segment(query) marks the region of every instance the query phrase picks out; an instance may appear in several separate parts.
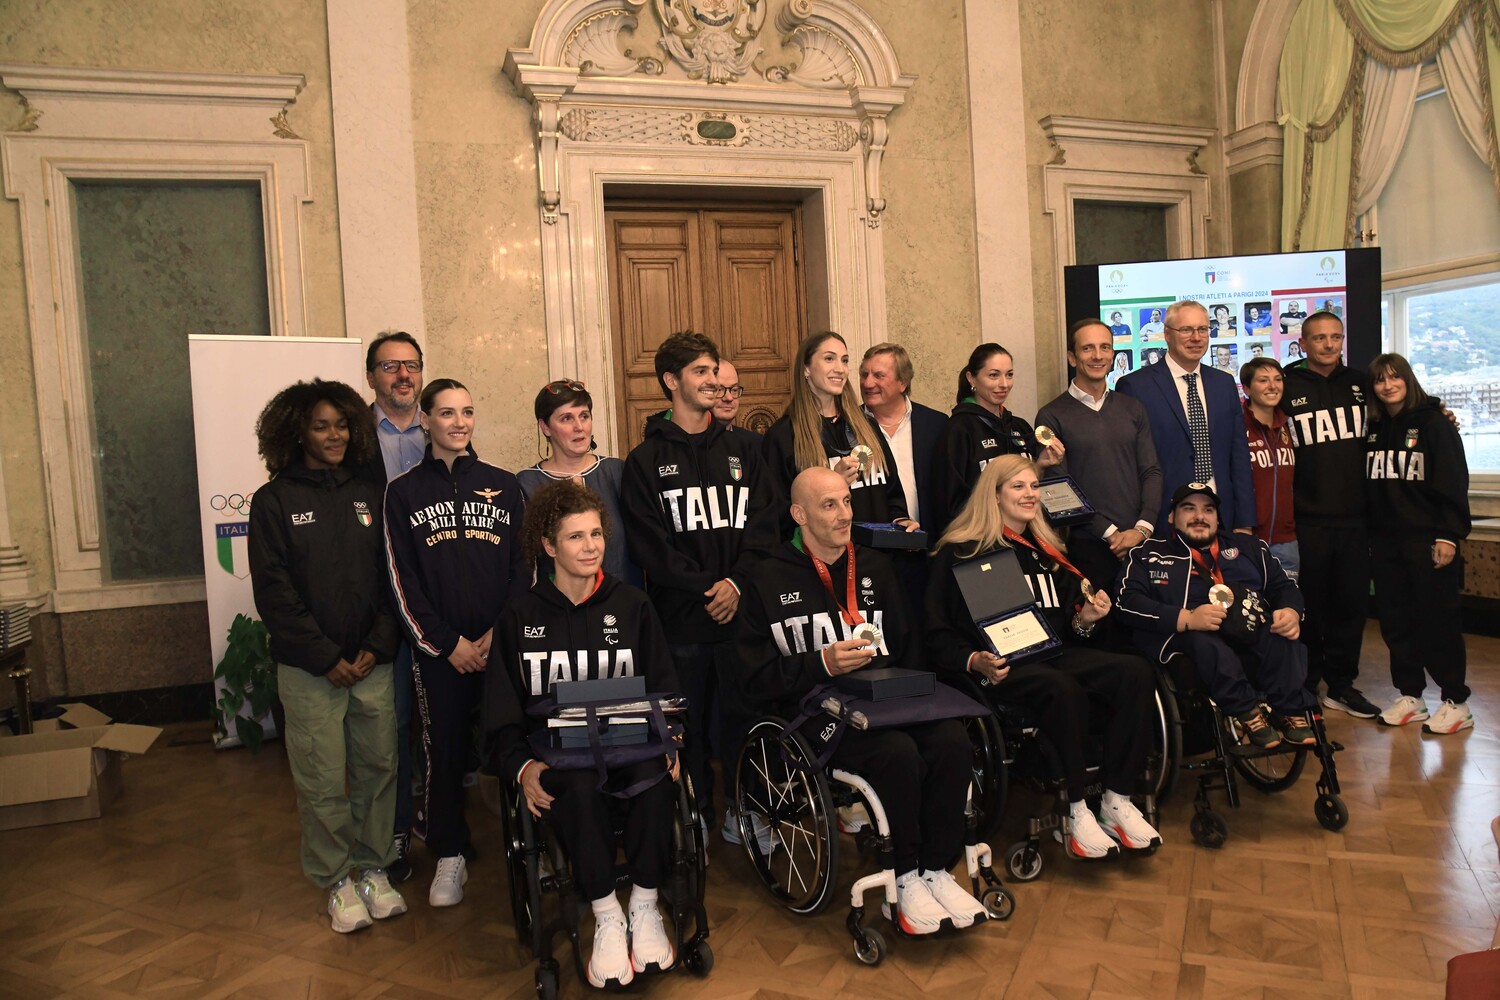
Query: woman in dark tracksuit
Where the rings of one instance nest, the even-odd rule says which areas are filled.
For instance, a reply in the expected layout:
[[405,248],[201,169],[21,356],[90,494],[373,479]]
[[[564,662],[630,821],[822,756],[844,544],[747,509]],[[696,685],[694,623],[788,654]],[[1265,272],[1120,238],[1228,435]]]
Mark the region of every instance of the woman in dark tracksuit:
[[[1381,630],[1389,650],[1393,684],[1402,695],[1378,717],[1383,724],[1396,726],[1422,721],[1427,732],[1449,734],[1474,726],[1466,680],[1466,650],[1461,628],[1460,599],[1464,568],[1458,547],[1472,528],[1468,497],[1468,471],[1462,440],[1437,399],[1423,392],[1407,360],[1399,354],[1382,354],[1369,365],[1368,379],[1371,395],[1366,451],[1372,569]],[[1425,686],[1424,669],[1440,687],[1443,704],[1430,715],[1422,697]]]
[[540,817],[544,812],[567,852],[577,887],[590,902],[597,922],[586,976],[594,987],[629,984],[636,973],[667,970],[676,958],[657,906],[658,891],[668,876],[675,788],[666,774],[676,774],[677,757],[657,757],[611,772],[622,788],[656,780],[624,802],[624,848],[632,888],[626,913],[616,895],[615,799],[599,790],[595,768],[558,770],[536,758],[526,737],[545,726],[544,719],[526,717],[526,709],[555,694],[556,683],[641,675],[649,693],[676,691],[676,675],[661,624],[645,593],[602,570],[612,528],[602,500],[586,486],[566,479],[541,489],[528,500],[522,544],[528,565],[545,555],[548,569],[527,593],[508,605],[495,625],[492,662],[485,684],[485,729],[491,738],[490,761],[523,790],[528,810]]
[[425,798],[418,811],[416,831],[439,861],[428,895],[432,906],[452,906],[462,899],[470,832],[463,811],[463,780],[468,762],[472,714],[481,701],[483,673],[489,656],[493,624],[501,609],[527,589],[531,576],[522,563],[519,535],[525,503],[515,475],[478,460],[470,442],[474,425],[473,402],[466,388],[453,379],[439,379],[426,386],[420,398],[420,421],[430,440],[424,460],[388,485],[384,500],[389,573],[399,615],[412,640],[418,703],[427,762]]
[[267,628],[286,720],[285,738],[302,827],[302,865],[309,879],[329,891],[328,910],[334,931],[348,933],[407,910],[384,870],[397,854],[389,833],[394,818],[396,755],[392,663],[399,635],[384,581],[379,488],[358,475],[359,467],[375,453],[375,429],[370,411],[355,390],[341,383],[316,380],[293,384],[271,400],[256,423],[259,450],[273,479],[256,492],[249,520],[248,555],[256,607]]

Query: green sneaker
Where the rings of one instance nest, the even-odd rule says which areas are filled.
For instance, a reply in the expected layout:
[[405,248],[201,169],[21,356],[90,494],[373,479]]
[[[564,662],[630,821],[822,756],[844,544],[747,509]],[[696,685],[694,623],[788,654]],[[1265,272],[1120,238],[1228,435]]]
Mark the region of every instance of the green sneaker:
[[1251,744],[1260,749],[1271,749],[1280,745],[1283,737],[1269,722],[1259,706],[1248,711],[1239,713],[1235,717]]

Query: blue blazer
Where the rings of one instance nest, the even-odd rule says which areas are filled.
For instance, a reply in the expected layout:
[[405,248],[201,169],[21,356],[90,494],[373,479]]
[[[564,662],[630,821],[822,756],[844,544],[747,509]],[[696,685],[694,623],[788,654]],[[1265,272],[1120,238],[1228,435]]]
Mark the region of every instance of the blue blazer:
[[[1243,409],[1234,377],[1201,363],[1199,367],[1209,426],[1212,467],[1220,500],[1219,521],[1225,531],[1255,525],[1256,510],[1247,436],[1244,425]],[[1162,505],[1157,524],[1158,534],[1168,535],[1167,510],[1173,491],[1193,479],[1194,469],[1192,443],[1186,412],[1165,359],[1125,375],[1118,382],[1115,389],[1139,400],[1146,409],[1162,472]]]
[[933,475],[934,457],[938,450],[949,418],[946,414],[913,401],[911,421],[913,454],[916,483],[916,489],[923,527],[928,528],[928,522],[937,520],[939,499],[935,494]]

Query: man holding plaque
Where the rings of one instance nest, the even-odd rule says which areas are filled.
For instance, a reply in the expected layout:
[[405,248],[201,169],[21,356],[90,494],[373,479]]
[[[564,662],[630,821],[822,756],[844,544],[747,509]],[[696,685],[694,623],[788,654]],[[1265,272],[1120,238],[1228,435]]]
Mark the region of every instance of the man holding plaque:
[[1110,331],[1100,319],[1081,319],[1069,327],[1067,357],[1076,374],[1066,391],[1037,412],[1037,435],[1044,426],[1062,440],[1066,448],[1062,462],[1050,474],[1070,477],[1096,512],[1090,521],[1074,525],[1067,538],[1071,558],[1094,584],[1113,593],[1124,553],[1150,537],[1161,507],[1162,478],[1147,411],[1139,400],[1106,388],[1115,353]]
[[[1225,712],[1237,718],[1256,747],[1271,748],[1288,743],[1310,745],[1317,741],[1306,714],[1317,705],[1314,696],[1303,686],[1307,667],[1306,648],[1298,641],[1304,607],[1301,595],[1261,538],[1220,532],[1218,495],[1206,484],[1194,482],[1177,488],[1168,505],[1170,536],[1148,540],[1127,556],[1119,600],[1122,623],[1133,629],[1140,649],[1160,664],[1180,653],[1188,657],[1207,692]],[[1238,653],[1249,650],[1259,662],[1256,677],[1275,718],[1268,721]]]
[[[740,607],[737,650],[744,693],[793,716],[806,693],[838,676],[874,666],[921,669],[921,633],[912,627],[904,595],[888,560],[879,551],[854,545],[850,538],[854,510],[846,477],[824,466],[803,470],[792,483],[790,513],[798,527],[790,541],[781,544],[753,569]],[[972,750],[961,722],[946,719],[895,728],[868,730],[847,727],[831,758],[835,765],[860,774],[876,790],[890,824],[902,930],[909,934],[932,934],[947,921],[962,929],[984,919],[984,909],[948,872],[962,852]],[[821,730],[827,720],[810,722]]]

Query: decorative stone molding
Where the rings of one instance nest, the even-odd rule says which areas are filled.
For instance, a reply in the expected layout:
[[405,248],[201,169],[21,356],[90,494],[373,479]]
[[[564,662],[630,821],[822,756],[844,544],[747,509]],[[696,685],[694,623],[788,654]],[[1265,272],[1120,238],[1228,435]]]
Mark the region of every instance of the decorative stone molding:
[[[1261,165],[1281,163],[1281,128],[1275,124],[1278,112],[1280,59],[1288,31],[1301,0],[1259,0],[1250,25],[1238,72],[1235,100],[1234,131],[1226,140],[1226,169],[1230,175]],[[1273,145],[1267,133],[1274,128],[1276,140]]]
[[1235,131],[1225,138],[1225,154],[1228,173],[1232,175],[1257,167],[1267,165],[1281,166],[1283,158],[1283,129],[1273,121],[1263,121]]
[[[82,294],[78,286],[73,180],[203,180],[252,181],[261,187],[272,331],[281,335],[306,335],[300,222],[302,205],[310,200],[308,147],[292,133],[286,110],[305,83],[300,76],[176,73],[2,64],[0,83],[20,93],[34,113],[32,130],[0,134],[0,162],[7,197],[20,203],[21,239],[44,467],[46,471],[55,580],[51,603],[73,609],[176,602],[187,592],[201,592],[202,579],[111,587],[104,582],[101,564],[98,496],[84,344]],[[12,557],[7,557],[8,523],[0,524],[0,595]]]
[[[528,46],[508,49],[503,70],[531,106],[536,139],[545,300],[552,372],[612,387],[603,208],[606,185],[786,188],[822,215],[808,224],[827,263],[826,303],[812,303],[811,310],[862,347],[884,335],[884,266],[878,226],[887,206],[881,187],[881,161],[890,133],[889,118],[916,79],[902,72],[894,50],[880,26],[850,0],[785,0],[774,22],[785,50],[799,54],[795,62],[762,68],[754,63],[772,0],[650,0],[666,61],[654,61],[623,36],[645,36],[641,13],[648,0],[547,0],[538,15]],[[613,401],[595,399],[607,411]]]

